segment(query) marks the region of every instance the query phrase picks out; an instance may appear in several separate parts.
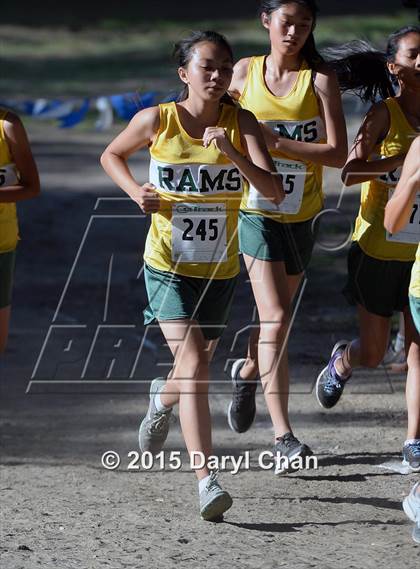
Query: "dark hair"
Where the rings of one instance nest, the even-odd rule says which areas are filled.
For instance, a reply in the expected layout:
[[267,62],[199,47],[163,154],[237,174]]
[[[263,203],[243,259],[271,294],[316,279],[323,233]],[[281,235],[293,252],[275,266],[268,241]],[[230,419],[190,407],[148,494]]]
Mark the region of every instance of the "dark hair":
[[[193,49],[198,43],[205,42],[211,42],[218,46],[222,47],[228,52],[229,56],[233,63],[234,58],[232,49],[229,43],[225,37],[217,32],[208,30],[206,31],[195,31],[191,33],[191,35],[175,44],[173,56],[177,61],[179,67],[186,67],[191,59],[192,55]],[[188,96],[188,87],[186,84],[176,100],[179,102],[185,100]],[[221,97],[221,102],[233,105],[236,105],[232,98],[226,93]]]
[[379,97],[383,99],[394,96],[396,79],[390,74],[386,64],[394,61],[402,38],[411,33],[420,34],[420,26],[405,26],[389,36],[385,53],[377,50],[366,41],[356,40],[342,46],[327,49],[324,53],[330,66],[336,71],[342,93],[348,91],[355,93],[364,101],[375,102]]
[[312,29],[302,49],[302,54],[311,69],[316,69],[324,60],[322,56],[317,50],[313,33],[316,23],[318,8],[315,0],[261,0],[259,10],[260,17],[264,13],[268,15],[268,16],[282,6],[291,3],[295,3],[309,10],[313,19]]

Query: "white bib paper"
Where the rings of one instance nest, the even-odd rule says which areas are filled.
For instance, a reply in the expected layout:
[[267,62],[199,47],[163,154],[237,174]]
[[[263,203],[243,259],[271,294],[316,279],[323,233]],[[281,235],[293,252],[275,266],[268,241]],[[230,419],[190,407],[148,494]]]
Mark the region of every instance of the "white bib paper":
[[400,179],[402,171],[402,167],[400,167],[392,171],[383,174],[377,179],[381,182],[391,187],[395,187],[398,183]]
[[226,214],[226,205],[222,203],[177,203],[172,205],[172,261],[176,262],[201,263],[215,263],[227,261]]
[[[387,186],[395,188],[399,181],[401,176],[402,170],[402,166],[401,166],[393,170],[382,174],[377,177],[377,180],[382,183],[387,185]],[[382,160],[387,158],[387,156],[376,154],[372,155],[372,160]]]
[[259,121],[266,126],[276,135],[281,137],[304,142],[318,142],[322,139],[326,139],[326,132],[324,122],[320,116],[316,116],[309,119],[297,121],[295,120],[264,120]]
[[187,195],[210,194],[214,195],[221,192],[232,194],[236,196],[243,191],[243,180],[238,168],[230,164],[203,164],[193,163],[171,164],[163,163],[151,158],[149,169],[149,181],[162,191],[170,193]]
[[272,157],[277,171],[281,177],[286,197],[280,205],[276,205],[271,201],[263,196],[256,188],[250,185],[247,207],[251,209],[256,209],[287,214],[295,214],[299,212],[302,203],[306,176],[306,167],[304,163],[287,159],[276,158]]
[[6,165],[0,166],[0,189],[3,187],[17,185],[19,182],[17,170],[15,164],[11,163]]
[[[417,192],[410,217],[408,223],[397,233],[393,234],[387,233],[387,241],[408,244],[418,244],[420,241],[420,192]],[[390,200],[394,192],[394,189],[389,189],[388,196]]]

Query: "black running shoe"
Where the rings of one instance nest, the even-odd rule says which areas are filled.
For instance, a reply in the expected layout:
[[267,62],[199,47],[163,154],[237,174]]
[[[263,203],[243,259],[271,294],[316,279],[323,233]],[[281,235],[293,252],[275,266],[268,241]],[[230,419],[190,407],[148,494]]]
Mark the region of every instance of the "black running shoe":
[[[273,451],[275,462],[275,474],[279,474],[279,475],[299,470],[300,466],[305,458],[313,455],[312,450],[307,445],[302,443],[290,432],[280,437],[277,438]],[[302,461],[294,460],[299,458],[303,460]]]
[[240,376],[240,371],[245,363],[246,359],[239,359],[234,362],[231,371],[231,376],[233,389],[232,398],[227,411],[227,416],[229,427],[234,431],[238,433],[246,432],[251,426],[254,420],[256,412],[255,395],[257,387],[257,380],[243,380]]
[[339,400],[343,392],[346,382],[351,376],[351,375],[345,379],[341,378],[337,373],[334,365],[337,359],[341,357],[347,344],[347,341],[341,341],[336,343],[331,353],[331,356],[328,364],[321,372],[318,376],[316,383],[316,396],[319,404],[324,408],[328,409],[335,406]]
[[420,441],[415,442],[404,445],[403,450],[403,465],[409,467],[412,471],[416,472],[420,472]]

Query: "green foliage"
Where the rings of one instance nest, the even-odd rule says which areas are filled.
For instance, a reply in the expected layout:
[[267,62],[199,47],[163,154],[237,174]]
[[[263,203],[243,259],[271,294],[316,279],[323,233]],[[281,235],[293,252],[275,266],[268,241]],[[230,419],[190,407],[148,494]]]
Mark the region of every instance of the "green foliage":
[[[94,28],[72,31],[62,28],[29,28],[13,26],[0,26],[2,40],[2,96],[61,96],[106,94],[134,90],[154,90],[167,91],[178,87],[178,81],[171,55],[173,44],[194,29],[216,29],[226,35],[233,45],[236,58],[267,51],[268,47],[266,32],[256,18],[249,20],[205,21],[180,23],[168,21],[154,22],[152,26],[147,22],[130,26],[116,20],[106,20]],[[368,39],[380,46],[384,44],[389,33],[410,22],[411,12],[401,11],[392,16],[345,16],[320,18],[316,31],[317,43],[322,47],[359,38]]]

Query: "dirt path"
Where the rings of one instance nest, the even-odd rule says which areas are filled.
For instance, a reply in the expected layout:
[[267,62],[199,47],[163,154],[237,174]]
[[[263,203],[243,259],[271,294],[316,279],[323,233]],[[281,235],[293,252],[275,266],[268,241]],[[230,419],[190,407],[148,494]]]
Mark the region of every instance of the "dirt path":
[[[349,337],[356,332],[355,315],[338,292],[345,280],[345,250],[333,253],[316,248],[290,340],[292,388],[291,411],[296,433],[317,452],[320,468],[281,478],[258,467],[258,453],[271,447],[271,431],[261,393],[255,427],[240,437],[228,430],[225,414],[231,385],[223,372],[226,361],[242,355],[247,335],[241,332],[253,317],[249,285],[243,272],[231,320],[214,361],[211,403],[214,419],[214,441],[217,454],[238,456],[250,451],[251,469],[221,476],[235,501],[223,524],[206,524],[198,519],[196,487],[184,452],[181,472],[128,470],[128,451],[137,450],[137,426],[146,409],[148,381],[170,361],[159,332],[152,330],[136,363],[135,358],[144,335],[140,311],[146,298],[139,270],[146,223],[128,201],[102,199],[122,196],[98,169],[98,155],[112,135],[61,131],[39,127],[30,130],[43,182],[43,197],[19,206],[23,240],[19,248],[10,348],[1,369],[2,411],[1,524],[2,565],[5,569],[131,567],[238,567],[337,568],[418,567],[419,551],[410,538],[411,527],[401,509],[401,501],[416,478],[377,468],[383,462],[398,459],[405,433],[404,382],[402,376],[389,376],[383,371],[357,373],[340,406],[328,413],[320,410],[311,391],[331,345],[341,337]],[[336,172],[327,172],[327,206],[335,207],[341,189]],[[101,455],[111,448],[122,457],[120,469],[107,472],[101,465]],[[322,235],[329,239],[341,239],[346,230],[345,219],[337,218]],[[167,451],[184,449],[178,422],[172,426]],[[357,209],[357,195],[348,191],[341,208],[352,219]],[[141,155],[134,164],[141,178],[146,170],[146,155]]]

